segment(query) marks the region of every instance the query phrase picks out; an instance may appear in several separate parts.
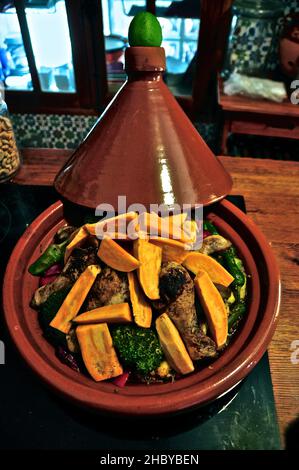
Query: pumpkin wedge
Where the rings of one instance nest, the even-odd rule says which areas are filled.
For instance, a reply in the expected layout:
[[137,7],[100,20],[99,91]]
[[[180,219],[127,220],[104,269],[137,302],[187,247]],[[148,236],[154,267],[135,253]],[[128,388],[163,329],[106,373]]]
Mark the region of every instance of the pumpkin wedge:
[[211,333],[216,343],[218,349],[222,347],[226,344],[228,332],[228,316],[225,304],[219,292],[208,275],[205,271],[199,271],[194,281],[195,287],[205,314],[206,315]]
[[128,303],[121,303],[117,304],[109,305],[93,309],[89,311],[83,313],[74,318],[73,322],[77,324],[81,324],[112,323],[128,323],[132,322],[132,317],[129,305]]
[[162,237],[151,237],[149,242],[162,248],[162,262],[176,262],[180,264],[183,262],[189,253],[189,251],[185,249],[185,244],[176,240],[166,238]]
[[76,332],[84,363],[91,377],[97,382],[119,376],[123,373],[122,367],[118,360],[116,352],[113,346],[112,338],[106,323],[91,325],[82,325],[77,327]]
[[196,241],[198,232],[198,228],[197,224],[195,220],[188,220],[184,222],[183,227],[185,237],[190,240],[190,243],[194,243]]
[[129,290],[132,307],[133,314],[135,322],[138,326],[145,328],[150,328],[152,320],[152,308],[146,300],[138,281],[136,274],[132,272],[128,274]]
[[161,267],[162,259],[162,249],[159,247],[154,245],[147,240],[139,239],[134,242],[133,247],[133,251],[135,256],[139,261],[140,265],[137,272],[139,281],[144,292],[147,297],[152,300],[159,299],[159,275]]
[[99,266],[95,265],[89,265],[85,270],[79,277],[75,283],[66,297],[53,320],[51,321],[50,326],[51,326],[66,334],[68,334],[71,328],[73,319],[78,313],[97,276],[101,270]]
[[188,255],[184,261],[183,264],[188,270],[192,272],[196,275],[200,270],[206,271],[213,282],[227,287],[233,282],[234,278],[223,266],[210,256],[197,252],[193,252],[188,254]]
[[185,346],[176,327],[167,314],[164,313],[158,317],[156,321],[156,327],[160,343],[166,358],[171,367],[179,373],[184,374],[184,375],[194,371],[194,366]]
[[127,272],[133,271],[138,268],[140,264],[138,260],[109,237],[105,236],[101,242],[100,247],[98,251],[98,257],[106,264],[110,267],[118,271]]
[[165,217],[162,217],[163,220],[168,220],[170,224],[181,226],[185,221],[187,217],[187,213],[180,213]]
[[163,218],[159,217],[156,213],[153,212],[149,213],[145,212],[140,214],[138,220],[140,231],[148,233],[152,237],[158,236],[166,238],[175,239],[184,243],[189,243],[193,241],[188,234],[185,234],[181,224],[177,224],[167,218]]
[[90,236],[88,232],[83,225],[78,231],[74,237],[71,241],[67,246],[65,252],[64,259],[64,263],[68,262],[67,261],[74,249],[82,245],[83,242]]
[[117,216],[106,219],[93,224],[85,224],[86,229],[90,235],[97,236],[101,231],[109,233],[116,233],[114,232],[126,233],[127,224],[138,217],[138,214],[135,212],[130,212],[122,214]]

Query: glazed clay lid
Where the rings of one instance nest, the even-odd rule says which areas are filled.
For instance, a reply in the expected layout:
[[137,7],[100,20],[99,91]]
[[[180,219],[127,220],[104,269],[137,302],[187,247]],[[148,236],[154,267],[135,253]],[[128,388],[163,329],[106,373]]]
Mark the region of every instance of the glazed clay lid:
[[230,192],[232,185],[231,177],[201,137],[164,82],[162,76],[165,69],[165,50],[161,47],[131,47],[126,50],[126,68],[128,79],[82,143],[56,177],[54,185],[61,196],[71,202],[93,209],[103,202],[117,208],[118,196],[125,195],[127,204],[141,203],[147,208],[152,204],[166,204],[171,207],[175,204],[199,204],[208,205],[223,198]]

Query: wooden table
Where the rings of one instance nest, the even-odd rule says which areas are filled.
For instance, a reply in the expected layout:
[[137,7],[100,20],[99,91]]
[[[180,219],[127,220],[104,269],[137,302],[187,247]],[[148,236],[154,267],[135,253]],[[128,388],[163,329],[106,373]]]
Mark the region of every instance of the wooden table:
[[218,85],[218,103],[222,110],[224,117],[224,123],[221,142],[221,151],[222,155],[227,155],[227,140],[230,133],[276,137],[299,139],[299,106],[292,104],[288,99],[281,103],[279,103],[263,100],[251,99],[246,97],[237,95],[229,96],[224,94],[222,82],[219,78]]
[[[234,182],[232,194],[241,194],[245,197],[248,215],[257,223],[269,240],[277,257],[282,277],[282,303],[279,323],[274,337],[269,348],[271,370],[278,416],[282,439],[289,424],[299,417],[299,347],[298,351],[298,364],[291,364],[291,343],[299,339],[299,202],[299,163],[292,162],[230,157],[219,157],[226,168],[231,174]],[[42,149],[28,149],[23,151],[24,164],[14,182],[22,184],[51,185],[55,175],[70,154],[70,150]]]

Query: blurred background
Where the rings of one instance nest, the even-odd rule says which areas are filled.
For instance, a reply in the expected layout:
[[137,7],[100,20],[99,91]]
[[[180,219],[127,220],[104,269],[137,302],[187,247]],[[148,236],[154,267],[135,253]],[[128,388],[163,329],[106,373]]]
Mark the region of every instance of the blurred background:
[[14,1],[0,0],[0,80],[12,118],[20,147],[42,147],[75,148],[90,128],[104,108],[126,79],[124,68],[124,51],[127,46],[127,35],[129,24],[136,13],[146,10],[157,15],[163,30],[163,46],[166,52],[167,62],[166,82],[198,130],[216,153],[264,158],[296,160],[299,154],[299,92],[299,80],[299,28],[299,0],[18,0]]

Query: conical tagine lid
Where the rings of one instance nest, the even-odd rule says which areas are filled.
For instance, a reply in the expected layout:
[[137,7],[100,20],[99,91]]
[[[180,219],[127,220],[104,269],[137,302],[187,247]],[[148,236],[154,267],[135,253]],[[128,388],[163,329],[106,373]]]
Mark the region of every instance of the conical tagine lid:
[[141,203],[148,209],[151,204],[166,204],[170,206],[174,204],[199,204],[208,205],[226,196],[231,190],[232,180],[219,161],[205,143],[181,108],[163,81],[162,74],[165,69],[165,53],[162,47],[129,47],[126,51],[126,68],[128,79],[80,146],[57,176],[54,185],[61,196],[69,201],[92,209],[105,202],[117,208],[118,196],[125,195],[127,199],[127,208],[130,204]]

